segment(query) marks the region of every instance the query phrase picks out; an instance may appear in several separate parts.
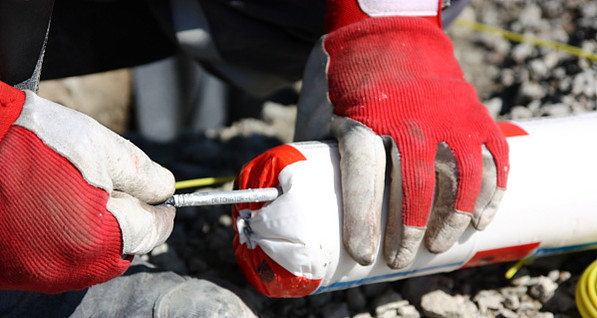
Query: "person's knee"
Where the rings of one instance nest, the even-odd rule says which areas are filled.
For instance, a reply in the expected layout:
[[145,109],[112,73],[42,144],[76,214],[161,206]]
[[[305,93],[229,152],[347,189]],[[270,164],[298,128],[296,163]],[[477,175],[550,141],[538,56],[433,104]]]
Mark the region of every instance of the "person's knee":
[[185,316],[202,317],[226,317],[243,318],[256,317],[252,310],[234,293],[206,280],[190,279],[174,287],[158,298],[154,307],[154,317],[181,317]]

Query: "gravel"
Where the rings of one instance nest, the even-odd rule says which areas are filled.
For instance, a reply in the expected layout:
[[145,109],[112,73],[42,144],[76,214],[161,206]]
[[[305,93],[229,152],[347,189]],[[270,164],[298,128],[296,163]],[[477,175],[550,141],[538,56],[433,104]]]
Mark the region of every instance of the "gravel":
[[[229,206],[179,209],[173,234],[165,245],[155,249],[147,258],[157,266],[193,276],[222,282],[240,294],[261,317],[413,317],[580,317],[574,302],[574,290],[580,274],[597,256],[595,250],[538,259],[522,267],[512,279],[505,279],[504,274],[514,264],[506,263],[371,285],[294,299],[276,299],[264,297],[247,284],[235,261],[231,245],[233,234]],[[597,106],[597,63],[555,49],[509,41],[493,34],[479,33],[458,25],[452,25],[448,31],[455,44],[456,52],[468,79],[476,86],[480,99],[497,119],[514,119],[547,116],[561,116],[595,110]],[[139,139],[131,138],[153,157],[174,171],[178,179],[206,176],[233,176],[244,163],[269,148],[290,140],[295,112],[294,107],[269,103],[265,105],[263,118],[242,120],[223,130],[188,134],[172,144],[157,146]],[[474,1],[460,17],[525,34],[577,46],[595,53],[597,46],[597,2],[585,0],[499,1]],[[231,189],[230,183],[216,189]]]

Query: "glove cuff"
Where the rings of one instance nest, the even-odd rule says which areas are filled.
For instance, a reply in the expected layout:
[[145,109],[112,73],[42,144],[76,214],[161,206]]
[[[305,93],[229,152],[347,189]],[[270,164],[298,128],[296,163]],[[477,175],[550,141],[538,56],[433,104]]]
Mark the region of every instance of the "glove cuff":
[[[420,17],[386,17],[373,19],[353,24],[327,35],[324,41],[324,48],[330,59],[327,71],[330,100],[335,107],[334,113],[341,116],[349,117],[362,122],[362,117],[367,118],[375,117],[384,118],[400,104],[400,113],[410,108],[422,109],[432,107],[445,100],[462,100],[477,101],[477,96],[473,86],[466,82],[464,75],[453,53],[453,45],[444,32]],[[391,131],[382,131],[372,123],[367,124],[379,134],[391,134]]]
[[15,88],[3,82],[0,82],[0,142],[4,137],[9,128],[12,124],[18,118],[20,114],[25,101],[25,92],[21,90]]
[[400,16],[422,17],[428,20],[437,26],[441,28],[441,16],[442,0],[399,1],[369,0],[326,0],[326,33],[329,33],[344,26],[371,18],[379,17]]

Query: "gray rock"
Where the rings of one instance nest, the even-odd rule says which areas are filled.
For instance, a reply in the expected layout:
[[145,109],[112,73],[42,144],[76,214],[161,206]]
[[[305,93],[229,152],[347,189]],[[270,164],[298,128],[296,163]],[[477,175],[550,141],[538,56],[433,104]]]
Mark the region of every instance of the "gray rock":
[[526,107],[519,105],[513,107],[510,112],[510,117],[513,119],[524,119],[533,118],[534,116],[531,110],[530,110]]
[[537,282],[532,286],[530,287],[529,291],[529,295],[540,301],[542,303],[546,303],[554,295],[557,288],[558,288],[558,284],[549,278],[544,276],[537,277]]
[[547,274],[547,278],[555,282],[557,282],[560,276],[560,274],[559,270],[552,270]]
[[533,100],[526,106],[528,109],[533,115],[533,116],[537,116],[539,115],[542,104],[543,104],[541,100]]
[[544,105],[541,109],[541,114],[554,117],[570,115],[571,114],[571,110],[569,106],[563,103],[558,103],[556,104],[552,104]]
[[219,224],[225,227],[231,227],[232,223],[232,217],[228,214],[222,214],[219,218],[218,220]]
[[544,57],[543,56],[543,61],[545,65],[549,70],[549,71],[553,71],[553,68],[557,66],[560,61],[563,57],[563,53],[559,51],[549,51],[551,52],[546,53]]
[[566,31],[561,25],[555,24],[550,24],[544,21],[543,25],[546,27],[539,27],[538,37],[546,38],[556,42],[565,43],[569,42],[569,35]]
[[517,310],[520,306],[520,301],[518,296],[512,295],[506,295],[505,294],[503,303],[504,307],[510,310]]
[[425,315],[432,318],[469,318],[477,317],[478,311],[474,303],[467,298],[461,295],[452,296],[440,290],[437,290],[424,295],[421,300],[421,306]]
[[566,271],[559,271],[559,276],[556,282],[561,284],[561,283],[565,282],[571,278],[572,276],[572,274],[570,272]]
[[528,81],[530,82],[525,82],[521,85],[520,92],[522,96],[532,100],[538,100],[543,98],[546,94],[546,89],[540,84],[536,82],[534,82]]
[[[581,47],[584,51],[589,52],[596,52],[597,50],[597,41],[593,40],[585,40],[583,41],[582,42]],[[586,62],[586,58],[581,60],[585,60]],[[590,63],[589,65],[591,65]]]
[[488,110],[492,117],[493,118],[497,118],[502,108],[502,99],[498,97],[495,97],[491,99],[485,102],[484,101],[484,105]]
[[580,7],[580,12],[583,17],[594,18],[597,16],[597,3],[591,1],[584,4]]
[[503,308],[496,313],[496,316],[506,318],[518,318],[522,316],[518,314],[515,311]]
[[519,17],[518,21],[523,28],[535,27],[539,27],[542,22],[542,17],[541,19],[542,12],[541,8],[535,3],[529,2],[520,13],[520,17]]
[[376,314],[376,318],[400,318],[396,311],[385,311],[379,314]]
[[548,75],[549,71],[550,71],[547,65],[544,60],[540,59],[535,59],[530,62],[528,66],[529,66],[531,73],[531,78],[535,80],[539,80]]
[[416,307],[412,305],[405,305],[407,306],[402,306],[398,308],[398,316],[402,318],[420,318],[420,314]]
[[430,276],[425,276],[412,278],[407,280],[403,286],[401,293],[405,299],[409,299],[412,303],[416,304],[420,302],[423,295],[438,289],[445,290],[451,290],[454,285],[454,279],[446,275],[434,275]]
[[534,317],[539,318],[554,318],[554,314],[549,312],[537,312],[534,316]]
[[[568,91],[572,89],[573,81],[571,78],[565,77],[558,81],[557,88],[561,91]],[[568,97],[567,95],[566,97]]]
[[515,76],[514,71],[511,69],[503,69],[500,75],[500,82],[502,85],[507,87],[513,85],[516,79]]
[[534,299],[527,295],[523,295],[520,299],[520,305],[518,309],[518,312],[534,312],[539,310],[542,306],[541,302],[538,301]]
[[505,301],[505,297],[497,291],[493,290],[483,290],[476,294],[473,300],[477,305],[481,313],[485,313],[488,312],[488,309],[495,310],[500,310],[503,306],[503,302]]
[[351,317],[352,318],[370,318],[374,317],[369,313],[367,312],[363,312],[356,314]]
[[375,312],[378,316],[386,312],[392,311],[390,312],[396,313],[398,308],[408,305],[408,300],[403,300],[402,296],[391,289],[388,289],[386,292],[372,300],[372,305],[374,309],[375,307]]
[[502,295],[507,296],[522,297],[522,296],[527,294],[528,288],[527,286],[511,286],[507,287],[504,287],[499,290]]
[[566,69],[563,67],[557,67],[552,71],[551,75],[555,78],[561,80],[567,78],[567,76]]
[[596,83],[595,78],[597,75],[593,70],[587,70],[577,74],[574,78],[572,86],[572,94],[577,95],[583,94],[588,97],[592,97],[595,96],[596,89],[595,87]]
[[526,62],[526,60],[532,57],[536,50],[536,49],[532,44],[526,43],[521,43],[517,45],[516,45],[512,51],[511,50],[511,55],[514,61],[515,61],[519,64],[522,64]]

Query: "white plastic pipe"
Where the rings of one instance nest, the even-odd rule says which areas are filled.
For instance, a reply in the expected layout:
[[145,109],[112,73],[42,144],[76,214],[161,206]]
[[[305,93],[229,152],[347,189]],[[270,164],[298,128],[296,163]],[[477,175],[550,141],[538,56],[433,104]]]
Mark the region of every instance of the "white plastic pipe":
[[369,266],[362,266],[353,261],[343,248],[341,238],[341,198],[337,149],[334,143],[311,142],[287,145],[272,157],[284,155],[295,150],[306,158],[287,165],[280,170],[277,179],[284,194],[264,206],[235,205],[236,234],[235,251],[240,265],[248,279],[259,290],[270,297],[294,297],[352,287],[358,285],[451,271],[467,267],[582,250],[597,247],[597,112],[577,116],[519,121],[502,125],[510,147],[510,170],[508,188],[495,218],[484,231],[477,231],[470,227],[452,248],[442,254],[433,254],[421,247],[412,265],[402,270],[393,270],[387,267],[380,247],[375,263]]

